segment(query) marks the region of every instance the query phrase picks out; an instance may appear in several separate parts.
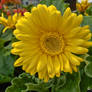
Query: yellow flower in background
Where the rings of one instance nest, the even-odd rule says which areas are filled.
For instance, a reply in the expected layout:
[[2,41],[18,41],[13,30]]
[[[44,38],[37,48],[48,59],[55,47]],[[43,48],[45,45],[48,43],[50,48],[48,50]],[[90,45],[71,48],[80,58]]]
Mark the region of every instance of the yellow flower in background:
[[19,41],[12,44],[13,48],[11,52],[16,55],[19,55],[20,57],[14,64],[15,67],[22,66],[22,69],[28,73],[29,73],[32,75],[33,75],[38,72],[38,75],[40,79],[44,79],[45,83],[46,82],[50,79],[48,78],[52,78],[55,76],[60,77],[60,72],[62,71],[72,73],[72,71],[73,71],[77,72],[77,68],[83,60],[83,59],[77,56],[79,54],[84,54],[88,52],[88,51],[87,47],[92,46],[92,42],[88,42],[88,41],[91,37],[91,32],[90,34],[89,26],[80,27],[80,25],[83,19],[83,16],[81,15],[77,16],[76,14],[71,12],[70,8],[67,8],[63,16],[62,16],[61,12],[57,10],[55,6],[52,5],[48,7],[45,5],[38,4],[37,7],[34,7],[31,12],[26,12],[23,18],[20,19],[16,25],[16,30],[14,30],[14,34]]
[[19,14],[15,13],[12,17],[11,15],[7,17],[9,18],[8,19],[4,17],[3,13],[1,18],[0,16],[0,24],[3,24],[5,27],[3,31],[4,32],[8,29],[14,29],[15,27],[15,25],[20,18],[21,18],[21,14]]
[[90,2],[89,4],[88,0],[82,0],[81,3],[77,3],[76,6],[77,10],[80,12],[85,12],[88,8],[90,6]]

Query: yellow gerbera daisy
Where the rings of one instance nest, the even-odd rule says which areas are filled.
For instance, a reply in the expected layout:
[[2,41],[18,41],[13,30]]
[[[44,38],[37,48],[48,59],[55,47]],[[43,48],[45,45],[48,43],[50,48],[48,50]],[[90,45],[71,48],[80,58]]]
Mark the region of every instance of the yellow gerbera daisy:
[[60,76],[60,72],[62,71],[72,73],[72,69],[73,70],[76,72],[77,72],[77,68],[83,60],[83,59],[77,56],[76,54],[84,54],[88,52],[88,50],[89,49],[85,48],[92,45],[92,42],[88,42],[88,41],[91,37],[91,32],[90,34],[89,26],[80,27],[80,23],[82,22],[83,18],[83,16],[81,15],[77,16],[76,14],[71,12],[70,8],[67,8],[63,16],[62,16],[60,11],[57,10],[55,6],[52,5],[48,7],[46,5],[42,5],[40,4],[36,6],[38,7],[34,7],[31,12],[26,12],[23,18],[20,19],[16,25],[16,29],[14,32],[14,34],[19,41],[14,43],[13,44],[12,46],[14,47],[11,52],[16,55],[18,55],[21,57],[14,62],[14,66],[22,66],[22,69],[28,73],[29,73],[32,75],[38,72],[39,77],[40,79],[44,79],[44,81],[48,81],[50,77],[51,78],[52,78],[56,75],[58,77]]
[[88,0],[82,0],[81,3],[77,3],[76,6],[77,10],[80,12],[85,12],[88,8],[90,6],[90,2],[89,4]]
[[21,14],[19,14],[15,13],[12,17],[11,15],[7,17],[9,18],[8,19],[4,17],[3,13],[1,18],[0,16],[0,24],[3,24],[5,27],[3,31],[4,32],[8,29],[14,29],[15,27],[15,25],[20,18],[21,18]]

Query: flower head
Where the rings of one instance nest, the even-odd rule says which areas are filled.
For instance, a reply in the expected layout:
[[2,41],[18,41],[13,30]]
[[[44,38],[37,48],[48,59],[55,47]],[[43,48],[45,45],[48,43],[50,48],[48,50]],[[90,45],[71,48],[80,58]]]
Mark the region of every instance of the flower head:
[[88,3],[88,0],[82,0],[81,3],[77,3],[76,6],[78,11],[81,12],[85,12],[88,8],[90,5],[90,3]]
[[40,79],[44,79],[44,81],[48,81],[50,77],[51,78],[52,78],[56,75],[58,77],[60,76],[60,72],[62,71],[72,73],[73,69],[76,73],[77,72],[77,68],[83,60],[83,59],[77,56],[79,54],[84,54],[88,52],[87,46],[88,47],[92,45],[92,42],[88,42],[88,41],[91,37],[91,32],[90,34],[89,26],[80,27],[80,25],[83,19],[83,16],[81,15],[77,16],[76,14],[71,12],[70,8],[67,8],[63,16],[62,16],[60,11],[57,10],[55,6],[52,5],[48,7],[45,5],[40,5],[40,4],[36,6],[38,7],[34,7],[31,12],[32,13],[28,12],[25,13],[23,18],[20,19],[16,25],[16,30],[14,30],[14,34],[19,41],[12,44],[13,48],[14,47],[11,52],[16,55],[18,55],[21,57],[14,62],[14,66],[22,66],[22,69],[28,73],[29,73],[32,75],[38,72],[39,77]]
[[4,32],[8,29],[14,29],[15,27],[15,25],[20,18],[21,18],[21,14],[19,14],[15,13],[13,16],[9,15],[8,18],[8,19],[3,16],[3,13],[1,18],[0,16],[0,24],[3,24],[5,27],[3,31]]

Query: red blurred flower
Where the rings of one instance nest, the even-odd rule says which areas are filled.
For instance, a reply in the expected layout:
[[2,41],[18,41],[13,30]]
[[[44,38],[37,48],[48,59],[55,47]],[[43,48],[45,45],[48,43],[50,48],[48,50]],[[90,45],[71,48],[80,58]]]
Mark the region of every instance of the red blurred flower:
[[11,12],[9,10],[6,12],[7,16],[11,15]]
[[24,15],[25,11],[26,13],[27,11],[24,7],[23,9],[17,8],[19,9],[13,9],[13,12],[16,13],[21,13],[21,15]]
[[1,4],[4,4],[5,2],[5,0],[1,0]]
[[1,0],[1,3],[4,4],[11,3],[16,4],[20,4],[21,2],[21,0]]
[[21,13],[22,13],[23,16],[25,12],[26,12],[28,11],[24,8]]
[[2,4],[0,2],[0,9],[2,9]]

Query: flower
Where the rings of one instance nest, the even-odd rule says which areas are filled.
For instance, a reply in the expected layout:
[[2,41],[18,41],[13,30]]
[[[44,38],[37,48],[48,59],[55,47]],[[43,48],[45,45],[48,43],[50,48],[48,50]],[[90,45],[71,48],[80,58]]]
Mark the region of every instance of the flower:
[[15,27],[15,25],[20,18],[21,18],[21,14],[17,14],[17,13],[13,15],[14,16],[9,15],[7,20],[3,15],[3,13],[1,18],[0,16],[0,24],[3,24],[5,27],[3,31],[4,32],[8,29],[14,29]]
[[2,8],[2,4],[0,2],[0,11]]
[[85,12],[88,8],[90,5],[90,3],[88,3],[88,0],[82,0],[81,3],[77,3],[76,6],[78,11],[81,12]]
[[77,56],[79,54],[84,54],[88,52],[88,51],[87,47],[92,46],[92,42],[88,42],[88,41],[91,37],[91,32],[90,34],[89,26],[80,27],[80,25],[83,19],[83,16],[81,15],[77,16],[76,14],[71,12],[70,8],[67,8],[63,16],[62,16],[60,11],[57,10],[55,6],[52,5],[48,7],[45,5],[38,4],[37,7],[32,8],[31,14],[30,12],[26,12],[24,15],[24,17],[20,19],[16,25],[16,30],[14,30],[14,34],[19,41],[12,44],[13,48],[11,51],[11,53],[15,54],[20,56],[20,58],[15,61],[14,65],[15,67],[22,66],[22,69],[28,73],[29,73],[32,75],[36,73],[38,73],[39,78],[44,80],[46,82],[50,79],[48,78],[52,78],[56,75],[58,77],[60,76],[60,72],[62,71],[72,73],[73,69],[76,73],[77,72],[77,68],[83,60],[83,59]]
[[6,12],[7,16],[10,16],[11,14],[11,12],[9,10]]
[[21,0],[1,0],[1,3],[4,4],[10,3],[15,4],[20,4],[21,2]]
[[22,17],[26,11],[27,13],[27,11],[24,7],[23,9],[19,8],[17,9],[13,9],[13,12],[16,13],[21,13]]

